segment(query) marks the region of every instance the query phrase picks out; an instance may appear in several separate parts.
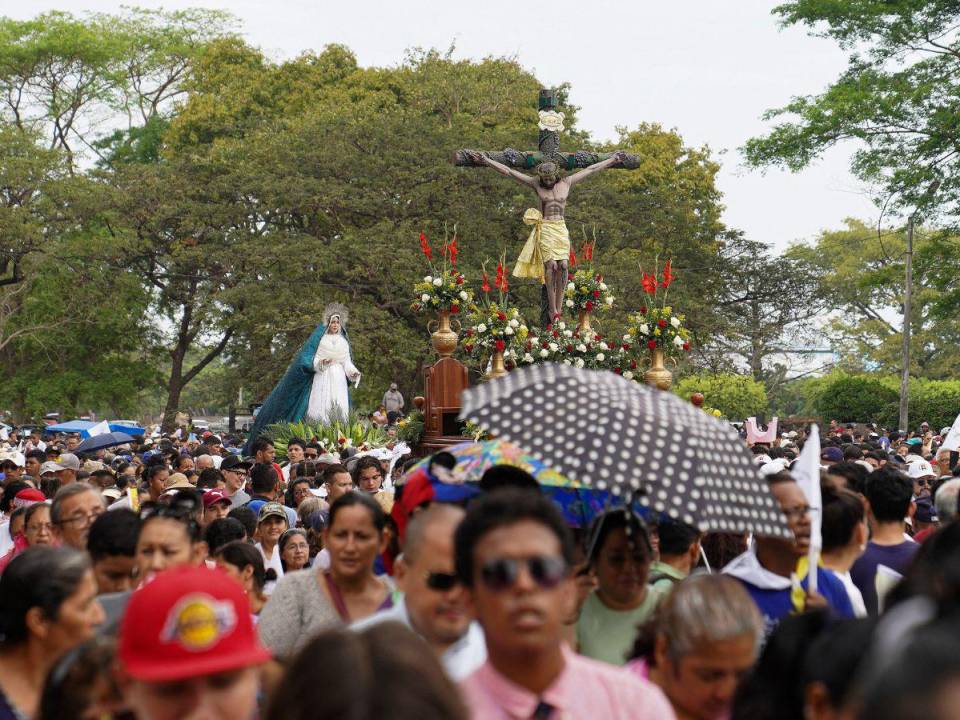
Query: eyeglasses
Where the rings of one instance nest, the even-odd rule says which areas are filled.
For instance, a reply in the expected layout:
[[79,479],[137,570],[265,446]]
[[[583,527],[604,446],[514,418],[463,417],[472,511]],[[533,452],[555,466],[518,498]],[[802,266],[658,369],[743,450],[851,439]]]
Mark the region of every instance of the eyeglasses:
[[29,532],[33,532],[38,533],[43,530],[50,532],[52,532],[54,525],[50,521],[45,523],[39,523],[31,525],[26,525],[25,530]]
[[535,556],[520,560],[509,558],[503,558],[490,561],[482,566],[480,572],[483,583],[491,590],[497,592],[507,590],[515,585],[519,577],[521,564],[525,564],[528,572],[539,588],[546,589],[553,588],[561,582],[567,573],[567,564],[562,558],[546,556]]
[[459,578],[454,574],[439,572],[428,572],[425,577],[425,581],[428,588],[435,591],[442,592],[448,591],[459,584]]
[[103,509],[98,512],[94,512],[89,514],[73,516],[75,517],[61,519],[57,524],[62,526],[67,525],[74,525],[81,529],[89,526],[97,517],[103,513]]
[[804,505],[791,508],[783,508],[782,511],[786,517],[790,519],[794,518],[801,519],[810,513],[813,509],[808,505]]

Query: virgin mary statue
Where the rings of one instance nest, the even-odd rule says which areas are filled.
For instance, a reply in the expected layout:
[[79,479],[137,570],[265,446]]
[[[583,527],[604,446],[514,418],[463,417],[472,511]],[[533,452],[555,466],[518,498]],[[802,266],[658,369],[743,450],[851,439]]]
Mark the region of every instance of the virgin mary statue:
[[323,321],[313,332],[289,366],[281,380],[267,398],[258,413],[250,435],[251,440],[256,439],[268,425],[279,422],[298,422],[305,419],[324,424],[338,417],[346,419],[350,406],[349,402],[348,383],[359,384],[361,374],[352,362],[347,331],[348,311],[341,304],[331,304],[324,310]]

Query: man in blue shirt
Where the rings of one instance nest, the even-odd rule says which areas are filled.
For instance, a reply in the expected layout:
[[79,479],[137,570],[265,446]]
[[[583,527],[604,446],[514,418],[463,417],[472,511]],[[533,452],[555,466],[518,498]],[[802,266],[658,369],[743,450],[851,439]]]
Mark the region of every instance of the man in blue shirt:
[[764,616],[766,635],[770,633],[785,615],[815,608],[830,607],[839,617],[850,618],[855,616],[849,597],[842,583],[831,571],[821,567],[817,568],[817,592],[809,592],[807,572],[802,578],[797,577],[798,562],[809,552],[811,527],[810,512],[804,493],[789,473],[784,471],[766,478],[786,517],[794,536],[792,541],[775,538],[757,537],[754,547],[732,561],[722,571],[741,581]]

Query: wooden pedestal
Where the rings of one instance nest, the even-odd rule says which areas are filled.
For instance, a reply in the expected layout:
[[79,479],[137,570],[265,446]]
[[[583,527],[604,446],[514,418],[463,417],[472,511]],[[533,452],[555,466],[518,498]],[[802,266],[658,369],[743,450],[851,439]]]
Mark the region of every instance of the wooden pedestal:
[[423,405],[424,429],[421,445],[430,453],[469,440],[460,434],[462,425],[456,420],[461,408],[460,395],[469,385],[467,367],[462,363],[450,357],[442,358],[432,366],[425,369],[424,374],[425,391]]

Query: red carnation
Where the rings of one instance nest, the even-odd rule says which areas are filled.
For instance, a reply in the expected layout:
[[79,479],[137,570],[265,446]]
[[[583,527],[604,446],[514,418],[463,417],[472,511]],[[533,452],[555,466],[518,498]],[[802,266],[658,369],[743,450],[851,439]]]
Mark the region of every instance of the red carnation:
[[636,360],[632,360],[630,366],[631,370],[636,369],[637,367],[637,362]]
[[558,338],[559,336],[559,331],[557,330],[553,330],[552,334],[554,338]]
[[473,345],[469,344],[468,344],[464,346],[465,350],[468,354],[472,353],[473,349]]
[[622,374],[622,370],[618,367],[617,367],[612,370],[617,374],[620,375]]
[[464,278],[462,275],[458,275],[456,279],[456,284],[461,286],[464,282]]
[[592,301],[587,301],[585,305],[585,311],[589,312],[592,311],[594,306]]
[[595,277],[595,279],[597,282],[601,282],[602,280],[602,278],[601,274],[598,273]]
[[656,341],[651,339],[647,343],[648,348],[651,349],[656,349],[657,345]]
[[498,312],[497,316],[500,321],[505,321],[506,317],[505,313],[502,312]]
[[338,443],[342,445],[346,443],[346,439],[345,437],[341,437],[338,439]]
[[573,352],[573,346],[571,345],[567,345],[566,348],[566,352],[570,353]]
[[622,345],[622,349],[625,351],[627,351],[630,349],[630,345],[627,343],[623,343]]
[[549,347],[549,343],[546,341],[544,341],[541,346],[542,346],[543,349],[548,349]]
[[452,304],[450,310],[451,314],[458,314],[460,311],[460,306],[456,304]]
[[690,350],[690,346],[689,342],[685,342],[683,345],[683,350],[688,351]]
[[505,348],[505,342],[501,339],[497,339],[495,342],[495,348],[497,352],[503,352]]
[[595,290],[593,293],[593,297],[596,298],[600,298],[601,294],[600,290]]
[[602,339],[601,335],[597,334],[594,337],[594,341],[598,342]]
[[661,318],[658,322],[658,327],[663,328],[667,327],[667,321]]

